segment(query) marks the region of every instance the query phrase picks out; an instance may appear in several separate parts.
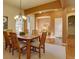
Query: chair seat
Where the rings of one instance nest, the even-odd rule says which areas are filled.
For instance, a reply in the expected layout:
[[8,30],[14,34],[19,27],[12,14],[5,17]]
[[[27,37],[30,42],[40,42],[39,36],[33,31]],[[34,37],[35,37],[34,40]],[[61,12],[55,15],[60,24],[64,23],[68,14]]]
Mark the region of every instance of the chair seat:
[[27,44],[27,41],[20,41],[21,44]]
[[33,40],[35,41],[31,43],[32,46],[39,47],[40,42],[37,40]]
[[20,48],[26,47],[28,45],[24,42],[25,43],[22,42],[20,42]]

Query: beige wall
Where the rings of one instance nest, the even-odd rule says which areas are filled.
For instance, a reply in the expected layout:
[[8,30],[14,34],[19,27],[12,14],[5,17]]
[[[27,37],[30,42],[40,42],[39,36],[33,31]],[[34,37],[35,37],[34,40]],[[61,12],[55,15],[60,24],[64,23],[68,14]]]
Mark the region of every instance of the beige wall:
[[15,22],[14,17],[19,14],[20,9],[11,5],[4,3],[3,6],[3,16],[7,16],[8,18],[8,29],[11,29],[15,32],[16,31],[15,26]]

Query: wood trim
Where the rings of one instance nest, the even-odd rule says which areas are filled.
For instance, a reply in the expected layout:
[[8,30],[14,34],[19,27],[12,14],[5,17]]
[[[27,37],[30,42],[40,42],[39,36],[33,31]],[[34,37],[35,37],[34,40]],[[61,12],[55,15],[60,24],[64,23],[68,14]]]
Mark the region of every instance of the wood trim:
[[68,43],[66,42],[67,40],[67,21],[66,14],[67,16],[66,10],[63,10],[63,43]]
[[34,27],[35,27],[34,29],[36,30],[36,15],[35,16],[35,23]]
[[63,9],[64,9],[68,6],[65,4],[67,4],[66,0],[59,0]]
[[24,11],[25,15],[35,12],[43,10],[53,9],[57,9],[61,8],[61,5],[59,1],[58,0],[53,2],[48,3],[38,6],[28,9],[25,9]]

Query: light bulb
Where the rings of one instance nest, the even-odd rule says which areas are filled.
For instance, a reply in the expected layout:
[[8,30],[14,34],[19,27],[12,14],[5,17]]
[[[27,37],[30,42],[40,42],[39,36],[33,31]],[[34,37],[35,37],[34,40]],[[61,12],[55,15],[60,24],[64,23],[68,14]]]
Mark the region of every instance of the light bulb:
[[15,20],[20,18],[20,17],[25,20],[26,20],[26,17],[22,15],[16,15],[14,18]]
[[19,18],[19,15],[16,15],[14,18],[15,20]]
[[21,17],[25,20],[26,20],[26,17],[24,16]]

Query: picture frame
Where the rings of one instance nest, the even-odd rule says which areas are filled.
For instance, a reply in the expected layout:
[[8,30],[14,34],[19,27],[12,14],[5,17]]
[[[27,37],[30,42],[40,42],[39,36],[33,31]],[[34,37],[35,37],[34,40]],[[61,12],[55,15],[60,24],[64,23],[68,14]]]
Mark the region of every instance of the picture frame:
[[8,17],[7,16],[3,16],[3,29],[8,29]]

